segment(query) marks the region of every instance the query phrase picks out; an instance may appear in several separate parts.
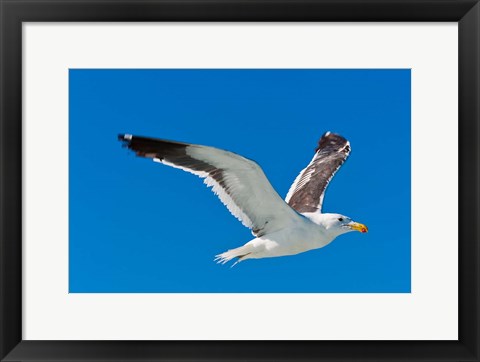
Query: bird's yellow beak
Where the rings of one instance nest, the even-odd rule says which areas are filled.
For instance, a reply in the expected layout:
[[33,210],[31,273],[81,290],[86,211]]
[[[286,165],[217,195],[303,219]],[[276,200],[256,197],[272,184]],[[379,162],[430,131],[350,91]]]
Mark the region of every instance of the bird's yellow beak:
[[368,231],[368,229],[366,225],[360,223],[354,222],[352,222],[347,225],[353,230],[354,230],[358,231],[362,233],[367,233]]

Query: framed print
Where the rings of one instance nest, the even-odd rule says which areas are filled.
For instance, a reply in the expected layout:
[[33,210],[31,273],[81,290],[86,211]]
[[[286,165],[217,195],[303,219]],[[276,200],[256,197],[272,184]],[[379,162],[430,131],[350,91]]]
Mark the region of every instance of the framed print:
[[22,2],[3,0],[2,4],[1,181],[1,357],[2,361],[69,360],[423,360],[478,361],[478,207],[479,5],[477,1],[271,2],[130,2],[48,1]]

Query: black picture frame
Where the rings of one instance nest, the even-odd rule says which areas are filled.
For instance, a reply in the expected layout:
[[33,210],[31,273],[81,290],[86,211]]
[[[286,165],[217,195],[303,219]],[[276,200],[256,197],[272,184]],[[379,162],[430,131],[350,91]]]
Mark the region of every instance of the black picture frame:
[[[0,357],[2,361],[108,361],[113,360],[134,361],[165,361],[170,360],[193,361],[302,361],[307,360],[390,361],[479,361],[479,206],[480,139],[479,135],[480,63],[480,6],[477,0],[339,0],[335,1],[311,0],[260,0],[256,1],[242,0],[121,0],[117,1],[67,0],[0,0],[1,31],[0,104],[0,240],[1,246],[0,293]],[[459,272],[459,341],[42,341],[22,340],[22,22],[32,22],[43,22],[216,21],[356,21],[408,22],[413,21],[444,22],[458,22],[459,40],[458,58],[459,62]]]

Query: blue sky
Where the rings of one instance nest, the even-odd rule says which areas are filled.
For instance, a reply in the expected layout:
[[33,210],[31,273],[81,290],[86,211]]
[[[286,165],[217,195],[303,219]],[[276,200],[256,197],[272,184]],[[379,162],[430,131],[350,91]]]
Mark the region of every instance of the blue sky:
[[[121,292],[126,293],[215,292],[409,293],[411,284],[410,123],[411,74],[409,69],[375,70],[138,70],[70,69],[69,77],[69,293]],[[253,237],[195,176],[138,157],[121,146],[116,134],[127,133],[208,145],[230,150],[258,161],[275,189],[284,197],[297,174],[311,159],[319,137],[326,131],[340,133],[351,142],[352,154],[328,186],[324,202],[324,211],[341,213],[367,225],[370,233],[347,233],[326,247],[294,256],[246,261],[232,268],[212,262],[216,254],[242,245]]]

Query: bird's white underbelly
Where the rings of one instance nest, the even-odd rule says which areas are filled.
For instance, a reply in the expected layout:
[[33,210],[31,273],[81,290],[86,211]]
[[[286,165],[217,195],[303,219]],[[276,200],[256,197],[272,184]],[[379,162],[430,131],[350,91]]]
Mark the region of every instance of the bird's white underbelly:
[[244,246],[248,246],[250,253],[245,259],[250,258],[260,258],[292,255],[319,248],[325,246],[331,242],[333,238],[327,234],[323,228],[307,220],[303,223],[300,223],[297,227],[280,230],[252,240]]

